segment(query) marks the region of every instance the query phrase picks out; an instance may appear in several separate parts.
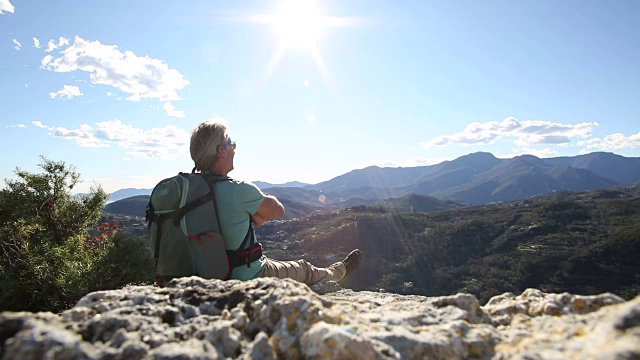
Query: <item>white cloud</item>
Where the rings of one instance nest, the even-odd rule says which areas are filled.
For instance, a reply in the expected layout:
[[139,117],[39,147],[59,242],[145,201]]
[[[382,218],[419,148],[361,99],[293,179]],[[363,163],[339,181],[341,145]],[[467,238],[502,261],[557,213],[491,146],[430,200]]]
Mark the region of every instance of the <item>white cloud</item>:
[[31,123],[37,127],[39,127],[45,129],[50,130],[50,131],[54,129],[53,127],[50,127],[43,124],[42,122],[38,121],[34,121]]
[[163,108],[166,112],[168,116],[181,118],[185,117],[185,115],[184,111],[181,111],[175,110],[174,106],[169,102],[165,102],[163,106]]
[[69,41],[67,38],[61,37],[59,37],[57,45],[55,41],[55,40],[52,39],[48,41],[47,48],[44,52],[51,52],[60,47],[67,46],[69,45]]
[[172,125],[148,130],[141,129],[117,120],[99,122],[93,127],[83,123],[79,129],[69,129],[61,127],[52,127],[46,126],[40,122],[32,122],[37,126],[52,131],[50,135],[63,139],[75,141],[78,146],[95,148],[102,147],[118,146],[125,149],[127,154],[132,156],[151,159],[171,159],[188,154],[190,136],[189,132]]
[[154,159],[166,159],[175,158],[182,155],[188,155],[188,151],[190,139],[190,133],[173,125],[169,125],[161,128],[153,128],[149,130],[138,129],[130,125],[123,124],[118,120],[97,123],[98,127],[97,135],[99,138],[114,142],[118,145],[128,150],[127,153],[133,156]]
[[34,47],[39,48],[37,49],[41,48],[41,45],[39,40],[35,37],[33,37]]
[[12,40],[15,45],[14,44],[14,49],[19,51],[20,49],[21,51],[22,45],[18,40],[14,39]]
[[483,123],[475,122],[471,123],[461,132],[437,137],[420,144],[425,148],[429,149],[452,144],[460,144],[464,146],[493,144],[498,140],[514,139],[515,144],[523,147],[540,144],[568,145],[576,138],[584,139],[592,135],[593,130],[600,125],[596,122],[573,124],[554,123],[549,121],[535,120],[520,121],[510,116],[501,122],[493,121]]
[[49,93],[50,98],[54,99],[58,97],[66,97],[67,99],[71,99],[71,98],[84,95],[80,90],[79,87],[70,85],[64,85],[63,89],[60,90],[56,92],[53,92]]
[[15,9],[15,8],[11,3],[9,0],[0,0],[0,14],[4,14],[5,11],[10,13],[14,13]]
[[90,83],[111,86],[131,95],[127,100],[138,101],[144,98],[155,98],[163,102],[181,100],[176,92],[191,83],[183,77],[183,75],[160,60],[151,58],[147,56],[138,56],[130,51],[121,52],[115,45],[105,45],[97,41],[88,41],[76,36],[73,44],[62,51],[59,57],[48,55],[43,58],[41,64],[43,69],[61,72],[84,71],[90,73]]
[[83,147],[96,148],[105,147],[109,147],[109,144],[106,143],[97,138],[94,132],[93,128],[86,124],[82,124],[79,129],[69,130],[61,127],[55,128],[54,136],[70,140],[74,140],[78,146]]
[[26,128],[27,126],[23,124],[12,124],[14,125],[10,125],[4,126],[7,128]]
[[633,148],[640,147],[640,132],[628,136],[628,137],[621,133],[617,133],[608,135],[601,139],[597,138],[587,140],[578,142],[578,145],[583,146],[592,151],[595,150],[610,151]]

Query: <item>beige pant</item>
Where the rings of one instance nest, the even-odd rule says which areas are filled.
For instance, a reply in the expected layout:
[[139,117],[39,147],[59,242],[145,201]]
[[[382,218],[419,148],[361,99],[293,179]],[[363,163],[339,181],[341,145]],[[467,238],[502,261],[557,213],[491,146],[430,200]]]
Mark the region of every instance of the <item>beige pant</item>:
[[268,258],[262,273],[260,276],[263,277],[290,278],[304,283],[308,285],[312,285],[326,278],[326,279],[338,282],[343,279],[346,273],[346,268],[344,263],[340,262],[333,264],[326,268],[322,268],[316,267],[305,260],[289,261],[281,261]]

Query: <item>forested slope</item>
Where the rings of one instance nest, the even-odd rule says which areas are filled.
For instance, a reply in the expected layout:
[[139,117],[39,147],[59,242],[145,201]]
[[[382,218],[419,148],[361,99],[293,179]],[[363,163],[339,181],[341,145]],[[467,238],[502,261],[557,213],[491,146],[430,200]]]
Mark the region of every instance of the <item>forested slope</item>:
[[640,263],[636,260],[640,251],[640,201],[638,185],[613,189],[576,193],[565,192],[508,203],[426,213],[400,211],[378,207],[358,207],[332,214],[319,215],[302,220],[268,224],[257,230],[261,240],[266,246],[268,256],[281,259],[308,258],[318,265],[326,265],[339,260],[353,248],[361,248],[365,258],[361,266],[343,285],[357,290],[380,290],[433,296],[463,292],[475,294],[482,301],[505,291],[519,292],[531,286],[545,291],[589,294],[609,291],[629,299],[640,293]]

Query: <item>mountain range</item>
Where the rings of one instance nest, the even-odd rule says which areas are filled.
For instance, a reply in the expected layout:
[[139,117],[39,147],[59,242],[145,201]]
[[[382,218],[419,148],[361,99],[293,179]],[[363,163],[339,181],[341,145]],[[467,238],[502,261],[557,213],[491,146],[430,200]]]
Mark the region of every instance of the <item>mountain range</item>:
[[[524,155],[506,159],[500,159],[489,153],[477,152],[435,165],[403,168],[383,168],[374,166],[352,171],[322,183],[296,188],[277,188],[266,190],[280,197],[286,197],[314,205],[335,206],[358,199],[375,202],[385,199],[405,197],[411,195],[426,195],[445,200],[472,205],[476,205],[515,200],[556,191],[583,191],[632,184],[640,181],[640,158],[629,158],[611,153],[597,152],[572,157],[540,158],[530,155]],[[318,201],[321,194],[323,201]]]
[[[530,155],[524,155],[502,160],[487,152],[476,152],[448,161],[428,166],[397,168],[371,166],[363,169],[354,170],[327,181],[316,184],[304,184],[295,182],[278,185],[261,182],[255,182],[260,188],[286,202],[287,209],[297,209],[293,215],[299,217],[328,208],[346,208],[361,205],[384,205],[419,210],[410,202],[438,204],[427,208],[436,210],[440,207],[467,205],[478,205],[515,200],[558,191],[583,191],[632,184],[640,181],[640,157],[625,157],[611,153],[597,152],[570,157],[540,158]],[[139,195],[146,195],[146,202],[152,189],[124,189],[112,193],[107,209],[119,206],[116,201]],[[135,197],[136,202],[145,202],[145,198]]]

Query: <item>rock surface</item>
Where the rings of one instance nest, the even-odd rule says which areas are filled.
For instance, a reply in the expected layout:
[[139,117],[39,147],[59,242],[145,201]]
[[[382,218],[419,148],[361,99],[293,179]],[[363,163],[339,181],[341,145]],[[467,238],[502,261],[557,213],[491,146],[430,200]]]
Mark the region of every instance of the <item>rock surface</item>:
[[627,302],[612,294],[585,296],[566,294],[549,294],[530,288],[518,296],[508,293],[493,298],[483,307],[474,296],[466,294],[438,297],[408,296],[388,293],[362,292],[340,289],[337,285],[324,283],[311,288],[295,281],[266,278],[243,282],[210,280],[192,277],[174,280],[166,287],[132,286],[117,290],[91,293],[80,300],[75,307],[60,314],[4,312],[0,314],[1,359],[361,359],[628,359],[640,357],[640,297]]

